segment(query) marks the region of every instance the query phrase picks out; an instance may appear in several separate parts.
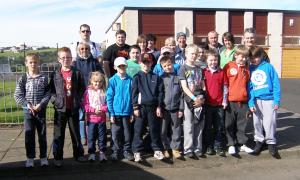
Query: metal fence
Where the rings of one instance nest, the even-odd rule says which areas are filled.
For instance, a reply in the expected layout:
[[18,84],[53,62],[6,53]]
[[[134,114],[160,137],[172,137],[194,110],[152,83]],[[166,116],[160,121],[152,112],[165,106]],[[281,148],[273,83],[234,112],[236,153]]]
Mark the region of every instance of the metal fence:
[[[15,103],[14,97],[14,93],[17,81],[25,72],[25,66],[21,65],[13,65],[13,67],[12,67],[8,64],[1,64],[0,67],[0,125],[7,124],[22,124],[24,120],[23,111],[23,109]],[[51,72],[58,68],[58,63],[43,63],[45,64],[41,64],[40,69],[41,72],[47,74],[49,78],[49,76]],[[48,121],[52,121],[54,113],[53,106],[49,103],[47,110],[46,120]]]

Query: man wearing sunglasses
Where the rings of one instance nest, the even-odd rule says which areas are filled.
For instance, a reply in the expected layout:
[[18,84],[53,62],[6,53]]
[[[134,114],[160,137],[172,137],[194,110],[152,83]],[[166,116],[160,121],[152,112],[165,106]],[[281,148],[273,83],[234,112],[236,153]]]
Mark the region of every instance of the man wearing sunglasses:
[[101,48],[99,44],[94,42],[90,40],[91,33],[90,26],[86,24],[82,24],[80,27],[79,33],[81,38],[81,40],[75,43],[73,48],[71,48],[73,57],[73,61],[75,61],[78,55],[77,51],[76,51],[79,44],[79,43],[83,42],[89,44],[90,48],[90,51],[93,57],[99,61],[101,64],[102,60],[102,54],[100,50],[100,48]]

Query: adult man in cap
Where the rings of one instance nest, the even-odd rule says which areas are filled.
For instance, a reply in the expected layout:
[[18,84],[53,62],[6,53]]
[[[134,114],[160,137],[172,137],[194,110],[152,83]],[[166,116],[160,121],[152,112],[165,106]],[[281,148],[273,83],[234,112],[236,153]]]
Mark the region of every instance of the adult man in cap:
[[178,32],[180,33],[177,33],[176,38],[177,41],[177,45],[175,49],[175,63],[181,65],[183,65],[185,60],[185,56],[184,53],[186,45],[187,47],[186,38],[186,34],[182,32]]

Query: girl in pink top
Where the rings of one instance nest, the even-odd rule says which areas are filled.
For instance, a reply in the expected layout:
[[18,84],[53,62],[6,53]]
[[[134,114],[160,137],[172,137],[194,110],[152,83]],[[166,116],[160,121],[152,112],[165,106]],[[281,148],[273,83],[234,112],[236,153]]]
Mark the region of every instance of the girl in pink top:
[[107,109],[106,100],[106,96],[105,92],[106,88],[105,78],[104,75],[99,72],[92,72],[90,76],[90,85],[86,90],[84,95],[84,99],[83,106],[85,110],[87,116],[86,120],[88,125],[88,150],[89,156],[88,161],[95,161],[96,159],[95,153],[96,149],[96,140],[98,140],[99,151],[99,161],[103,161],[107,159],[105,155],[106,147],[106,115]]

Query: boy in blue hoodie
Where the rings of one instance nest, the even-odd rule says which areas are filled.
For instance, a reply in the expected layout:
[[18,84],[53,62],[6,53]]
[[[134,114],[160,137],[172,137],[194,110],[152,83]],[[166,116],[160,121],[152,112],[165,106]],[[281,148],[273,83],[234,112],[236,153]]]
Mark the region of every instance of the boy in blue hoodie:
[[280,158],[276,145],[276,122],[277,110],[279,109],[280,99],[280,84],[278,76],[273,66],[264,59],[263,58],[263,54],[264,50],[260,47],[255,47],[250,50],[252,55],[250,69],[251,76],[248,88],[249,92],[249,99],[248,104],[250,109],[253,114],[254,135],[254,139],[256,143],[253,154],[257,155],[261,152],[262,146],[264,142],[268,144],[268,148],[271,155],[276,158]]
[[112,129],[113,153],[111,156],[111,160],[118,160],[121,152],[122,151],[125,158],[131,161],[133,160],[133,156],[131,148],[131,120],[130,115],[131,117],[133,111],[131,99],[130,97],[131,93],[132,78],[126,73],[127,63],[125,57],[119,57],[114,60],[114,67],[117,71],[117,73],[109,79],[109,83],[107,91],[107,103],[110,116],[110,120],[112,124]]

